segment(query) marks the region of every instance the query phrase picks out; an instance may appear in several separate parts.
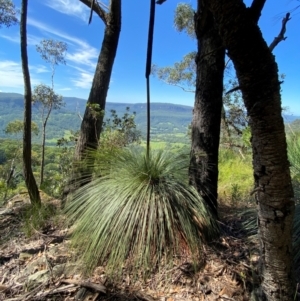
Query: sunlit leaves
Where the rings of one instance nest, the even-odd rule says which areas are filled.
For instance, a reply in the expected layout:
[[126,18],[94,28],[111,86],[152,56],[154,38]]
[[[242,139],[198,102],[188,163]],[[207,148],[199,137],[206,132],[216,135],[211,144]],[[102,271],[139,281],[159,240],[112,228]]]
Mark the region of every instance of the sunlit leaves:
[[195,12],[191,5],[187,3],[179,3],[176,8],[175,12],[174,23],[176,29],[181,32],[183,31],[187,33],[191,38],[195,38],[194,17]]
[[32,97],[33,99],[33,103],[37,105],[40,104],[45,108],[50,109],[59,109],[64,106],[64,103],[61,95],[56,94],[52,88],[44,84],[38,84],[34,89]]
[[[23,132],[24,126],[24,122],[20,120],[16,120],[9,122],[4,130],[6,134],[10,134],[11,135],[15,134],[19,134]],[[34,122],[31,122],[31,129],[32,133],[38,135],[39,131],[38,125]]]
[[184,56],[181,61],[174,64],[174,66],[162,67],[158,67],[155,65],[152,66],[152,74],[156,76],[161,80],[168,84],[178,86],[184,90],[190,92],[194,92],[195,88],[196,80],[196,64],[195,62],[196,52],[191,52]]

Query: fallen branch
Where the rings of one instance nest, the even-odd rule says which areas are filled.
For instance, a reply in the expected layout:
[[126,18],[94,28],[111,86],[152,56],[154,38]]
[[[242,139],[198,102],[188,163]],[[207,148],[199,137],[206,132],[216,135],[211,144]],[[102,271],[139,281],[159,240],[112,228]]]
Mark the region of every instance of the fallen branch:
[[67,284],[74,284],[78,286],[84,287],[90,289],[91,289],[97,292],[101,292],[105,294],[106,294],[106,287],[104,285],[100,284],[93,283],[88,281],[79,281],[71,279],[64,279],[60,282]]
[[35,297],[40,300],[40,298],[43,298],[52,295],[60,293],[70,293],[76,291],[77,289],[75,285],[76,284],[71,284],[63,286],[57,288],[42,292],[38,293]]

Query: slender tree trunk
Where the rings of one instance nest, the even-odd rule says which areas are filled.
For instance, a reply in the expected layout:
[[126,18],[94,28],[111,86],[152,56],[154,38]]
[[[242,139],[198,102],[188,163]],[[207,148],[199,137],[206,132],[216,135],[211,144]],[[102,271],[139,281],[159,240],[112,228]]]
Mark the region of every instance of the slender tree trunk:
[[192,138],[190,168],[189,171],[190,181],[197,189],[214,214],[217,216],[217,193],[218,171],[218,156],[220,135],[221,115],[223,103],[222,101],[223,91],[223,79],[225,51],[222,45],[222,42],[214,25],[212,14],[207,9],[203,4],[203,0],[198,0],[197,14],[195,16],[195,27],[198,43],[198,53],[196,59],[197,68],[196,87],[195,101],[193,113],[192,128]]
[[[258,213],[258,223],[261,253],[261,294],[258,300],[292,300],[296,288],[293,275],[292,254],[292,230],[294,210],[295,206],[287,156],[286,143],[283,120],[281,114],[281,107],[280,84],[278,78],[278,70],[274,57],[264,40],[256,22],[253,22],[251,11],[239,0],[210,0],[208,3],[229,56],[234,63],[243,97],[249,116],[249,123],[252,133],[253,166],[254,170],[255,187],[254,192],[256,196]],[[265,1],[255,1],[259,4]]]
[[[40,187],[43,183],[44,179],[44,171],[45,153],[45,148],[46,132],[46,128],[48,120],[52,110],[52,103],[49,108],[45,119],[43,123],[42,143],[42,149],[41,162],[40,179]],[[52,88],[53,90],[53,85]]]
[[40,187],[43,183],[44,177],[44,165],[45,151],[45,147],[46,131],[46,124],[44,121],[43,125],[42,142],[42,149],[41,160],[40,177]]
[[31,105],[32,101],[31,86],[29,70],[28,66],[27,43],[27,12],[28,0],[22,0],[21,12],[20,27],[21,49],[22,68],[23,72],[24,82],[24,122],[23,145],[23,169],[25,181],[28,191],[30,198],[32,204],[40,206],[41,201],[37,185],[32,171],[31,164]]
[[[109,19],[106,26],[104,36],[92,85],[86,108],[81,125],[79,138],[76,145],[75,154],[75,159],[78,163],[83,160],[85,156],[85,151],[89,148],[96,149],[98,145],[103,122],[103,114],[100,113],[105,111],[106,99],[108,90],[113,66],[117,50],[121,26],[121,0],[112,0],[108,17]],[[84,170],[80,170],[76,177],[83,179],[89,172],[85,167]],[[87,177],[83,183],[89,182],[89,177]]]

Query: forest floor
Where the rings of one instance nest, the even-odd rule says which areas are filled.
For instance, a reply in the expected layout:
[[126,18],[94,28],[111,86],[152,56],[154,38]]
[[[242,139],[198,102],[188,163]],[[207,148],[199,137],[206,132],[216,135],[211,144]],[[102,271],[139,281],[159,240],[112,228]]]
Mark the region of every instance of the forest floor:
[[[124,278],[117,283],[109,283],[105,276],[105,267],[97,267],[89,277],[83,276],[80,270],[79,256],[70,245],[70,231],[61,220],[62,216],[51,221],[41,230],[32,229],[32,235],[28,238],[24,232],[24,225],[21,216],[28,199],[21,195],[17,195],[4,207],[0,208],[0,300],[12,301],[51,300],[69,300],[84,301],[109,300],[130,301],[137,300],[150,301],[159,300],[163,301],[204,300],[251,300],[251,292],[255,287],[258,280],[258,265],[259,255],[257,236],[247,237],[241,227],[241,218],[237,218],[237,210],[224,206],[220,207],[222,236],[205,248],[203,254],[203,261],[196,272],[188,262],[182,262],[169,273],[161,272],[144,281],[133,279],[124,271]],[[51,200],[55,207],[60,205],[58,200]]]

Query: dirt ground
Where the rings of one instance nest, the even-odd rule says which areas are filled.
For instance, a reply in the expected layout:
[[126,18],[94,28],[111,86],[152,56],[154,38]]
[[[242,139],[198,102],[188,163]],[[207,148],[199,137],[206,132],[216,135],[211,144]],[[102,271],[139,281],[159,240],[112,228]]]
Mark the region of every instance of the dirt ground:
[[[196,301],[209,300],[255,300],[251,293],[258,283],[258,266],[259,254],[256,236],[246,237],[241,227],[242,220],[236,217],[236,211],[227,207],[221,207],[221,221],[222,234],[220,238],[204,248],[203,259],[196,272],[189,262],[182,262],[168,273],[172,277],[168,277],[162,272],[144,281],[134,279],[124,271],[124,278],[118,283],[110,283],[106,278],[104,267],[97,267],[90,277],[85,277],[81,274],[79,258],[70,246],[69,231],[61,222],[53,221],[46,225],[44,229],[40,230],[33,229],[33,235],[29,238],[25,236],[22,223],[22,211],[27,201],[23,196],[16,196],[7,206],[0,208],[0,300],[14,301],[45,300],[75,300],[79,301],[114,300],[175,301],[192,300]],[[59,201],[54,201],[54,205],[59,205]]]

